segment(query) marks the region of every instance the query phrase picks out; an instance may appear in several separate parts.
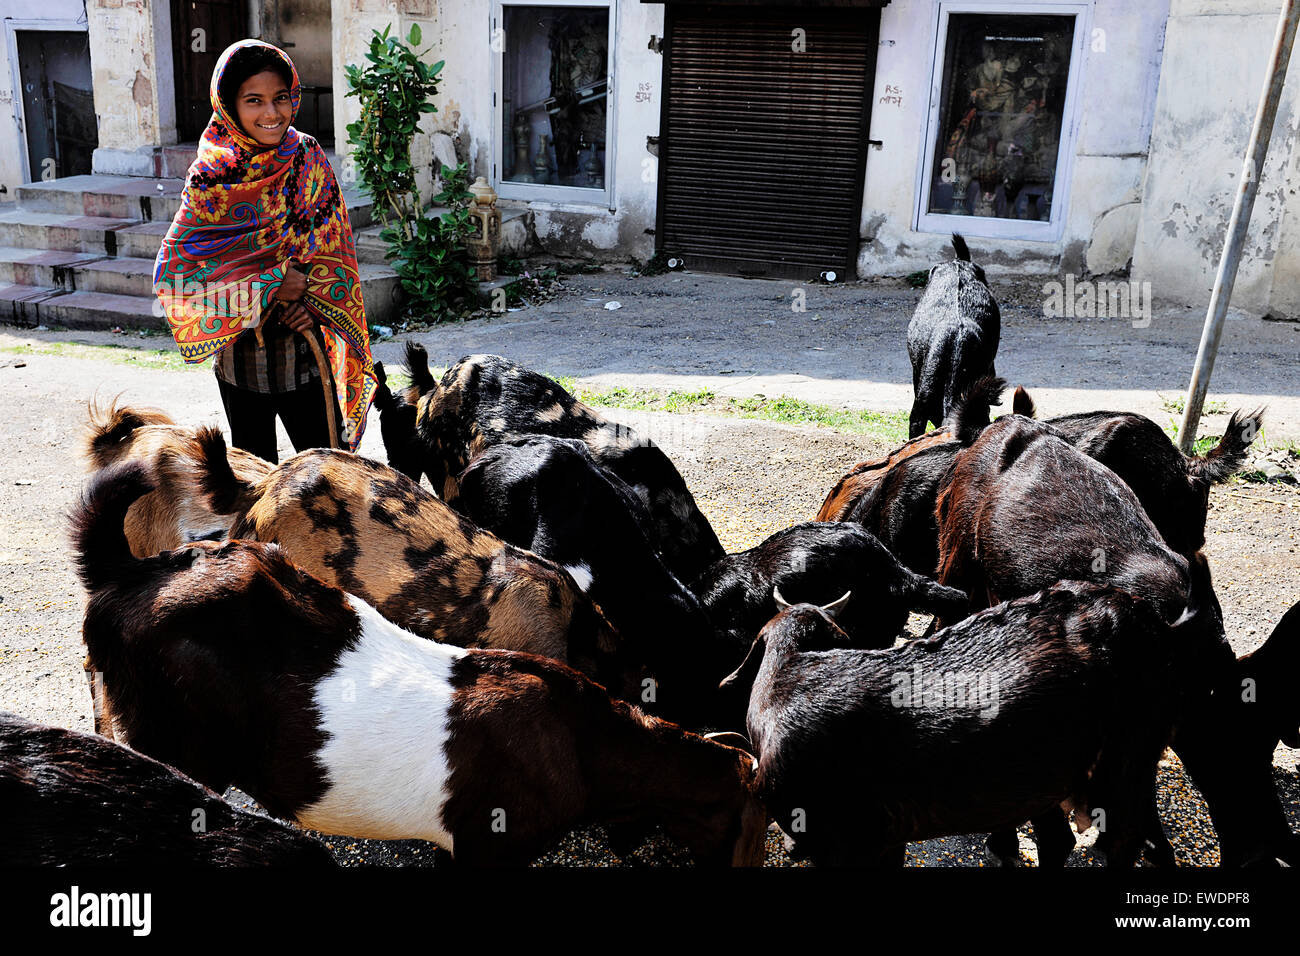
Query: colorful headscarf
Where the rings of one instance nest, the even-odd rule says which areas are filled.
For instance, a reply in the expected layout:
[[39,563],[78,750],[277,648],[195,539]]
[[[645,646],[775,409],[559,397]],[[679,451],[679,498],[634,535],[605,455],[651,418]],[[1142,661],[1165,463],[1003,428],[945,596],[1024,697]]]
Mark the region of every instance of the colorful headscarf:
[[289,127],[277,147],[266,148],[244,133],[219,96],[220,80],[234,52],[250,46],[268,47],[281,57],[291,73],[292,123],[300,104],[300,80],[287,54],[270,44],[248,38],[227,48],[218,60],[209,88],[213,114],[202,136],[195,162],[190,166],[179,209],[160,247],[153,280],[175,340],[186,363],[197,363],[222,351],[255,325],[270,306],[292,257],[308,271],[308,286],[302,302],[318,320],[352,451],[359,445],[375,386],[353,236],[341,193],[325,153],[314,138]]

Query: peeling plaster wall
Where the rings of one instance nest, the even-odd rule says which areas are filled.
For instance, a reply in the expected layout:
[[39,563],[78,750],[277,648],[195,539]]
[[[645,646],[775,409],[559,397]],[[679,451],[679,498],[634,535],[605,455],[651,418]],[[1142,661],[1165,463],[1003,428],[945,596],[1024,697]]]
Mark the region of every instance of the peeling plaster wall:
[[[14,64],[10,62],[6,29],[0,29],[0,184],[7,190],[0,194],[0,203],[15,201],[17,187],[26,180],[18,121],[21,104],[20,92],[15,88]],[[70,22],[79,20],[82,16],[81,0],[43,0],[38,4],[30,0],[0,0],[0,20],[36,20],[45,19]],[[92,70],[94,63],[92,47]]]
[[[166,70],[171,70],[170,35],[155,36],[155,13],[166,17],[165,28],[170,26],[170,8],[165,0],[91,0],[87,3],[96,112],[99,123],[99,148],[105,149],[135,150],[142,146],[175,142],[175,118],[171,84],[158,84],[155,75],[163,65],[155,47],[156,41],[167,49]],[[166,103],[159,103],[159,89],[165,89]]]
[[[335,121],[339,152],[346,148],[346,125],[358,118],[357,100],[345,98],[344,63],[362,63],[372,29],[381,29],[390,22],[404,37],[413,21],[420,23],[429,61],[445,60],[440,91],[434,100],[439,112],[425,116],[412,148],[413,161],[421,168],[418,186],[426,200],[432,196],[432,164],[436,153],[447,162],[453,151],[469,165],[471,178],[482,175],[496,184],[493,162],[495,54],[491,50],[491,4],[485,0],[333,0]],[[503,200],[502,206],[525,205],[534,211],[538,238],[546,252],[562,255],[616,257],[648,257],[652,252],[656,197],[655,163],[646,150],[646,137],[658,134],[662,57],[646,49],[649,37],[663,32],[663,7],[629,0],[615,0],[614,102],[613,207],[554,202],[511,203]]]
[[[1134,278],[1152,282],[1154,294],[1201,307],[1208,304],[1241,173],[1241,166],[1265,77],[1264,73],[1276,27],[1279,5],[1269,0],[1173,0],[1168,27],[1166,53],[1133,262]],[[1295,135],[1298,120],[1295,59],[1294,55],[1277,117],[1232,298],[1232,306],[1260,315],[1275,307],[1292,315],[1300,310],[1300,245],[1294,195]]]
[[[1130,259],[1132,230],[1119,220],[1103,228],[1103,248],[1091,249],[1094,228],[1139,196],[1153,120],[1169,0],[1095,0],[1088,29],[1104,31],[1105,51],[1093,51],[1090,33],[1079,73],[1079,121],[1064,229],[1060,241],[1046,242],[969,237],[970,246],[988,270],[1032,272],[1082,271],[1090,260],[1109,269],[1120,268]],[[951,256],[949,235],[914,231],[916,185],[925,144],[931,85],[931,58],[936,42],[938,0],[893,0],[882,12],[871,133],[884,147],[870,150],[867,163],[858,269],[860,276],[903,274]],[[887,96],[886,87],[901,88],[901,103],[892,89]],[[1118,212],[1121,221],[1132,212]]]

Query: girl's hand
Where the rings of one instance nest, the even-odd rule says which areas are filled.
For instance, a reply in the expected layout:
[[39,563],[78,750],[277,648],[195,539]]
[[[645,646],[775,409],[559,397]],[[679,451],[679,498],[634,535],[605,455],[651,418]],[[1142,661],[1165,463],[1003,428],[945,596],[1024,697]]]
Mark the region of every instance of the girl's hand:
[[295,302],[286,306],[282,313],[281,320],[287,327],[296,332],[309,332],[315,324],[315,320],[307,308],[300,303]]
[[296,302],[302,298],[307,288],[307,277],[305,272],[299,271],[297,261],[291,259],[285,271],[285,276],[273,297],[288,302]]

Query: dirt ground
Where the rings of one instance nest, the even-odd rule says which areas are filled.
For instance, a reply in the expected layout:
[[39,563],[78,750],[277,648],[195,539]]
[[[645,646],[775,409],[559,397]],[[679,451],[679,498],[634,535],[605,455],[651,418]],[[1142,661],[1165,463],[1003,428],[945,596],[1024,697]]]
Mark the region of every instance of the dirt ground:
[[[448,326],[420,336],[438,366],[471,351],[493,351],[584,382],[695,388],[715,382],[736,396],[790,394],[836,405],[893,409],[911,404],[902,334],[915,290],[858,284],[811,290],[805,316],[780,315],[775,305],[781,284],[673,274],[640,280],[607,273],[570,280],[567,294],[542,306],[483,322]],[[90,702],[81,669],[80,618],[83,597],[72,573],[65,537],[65,514],[82,486],[80,444],[88,400],[115,398],[162,407],[183,423],[225,423],[210,369],[158,370],[136,367],[118,355],[92,358],[13,354],[14,345],[32,341],[98,341],[166,348],[169,340],[0,328],[0,401],[10,411],[0,429],[7,452],[0,465],[0,707],[34,720],[82,730],[91,730]],[[648,433],[673,457],[729,551],[749,547],[776,530],[813,517],[827,489],[853,462],[887,450],[883,442],[824,429],[701,416],[608,410],[609,416]],[[1194,353],[1199,320],[1156,317],[1150,330],[1067,322],[1047,327],[1008,298],[998,371],[1032,387],[1040,408],[1048,415],[1080,408],[1134,408],[1166,421],[1157,393],[1178,394],[1182,375],[1156,373],[1174,352],[1185,369],[1187,344]],[[1300,530],[1300,490],[1290,485],[1234,482],[1212,492],[1207,548],[1233,648],[1243,654],[1263,642],[1283,612],[1300,598],[1296,537]],[[1293,379],[1300,339],[1291,325],[1242,319],[1229,324],[1212,395],[1231,406],[1270,404],[1269,438],[1300,437],[1300,393]],[[1217,862],[1217,846],[1200,798],[1172,756],[1159,775],[1162,812],[1181,863],[1206,866]],[[432,858],[429,844],[330,840],[340,858],[349,863],[419,864]],[[982,862],[982,838],[969,837],[913,845],[910,862],[925,865],[970,865]],[[572,836],[543,862],[614,865],[597,829]],[[1278,747],[1274,775],[1294,828],[1300,828],[1299,753]],[[674,862],[672,848],[656,840],[640,851],[642,862]],[[375,414],[361,452],[384,460]],[[398,342],[378,344],[375,356],[397,365]],[[1077,866],[1095,862],[1085,847],[1071,858]],[[1213,415],[1204,426],[1210,433],[1224,418]],[[829,299],[814,311],[814,292]],[[774,845],[771,862],[786,862]],[[615,299],[623,309],[604,310]]]

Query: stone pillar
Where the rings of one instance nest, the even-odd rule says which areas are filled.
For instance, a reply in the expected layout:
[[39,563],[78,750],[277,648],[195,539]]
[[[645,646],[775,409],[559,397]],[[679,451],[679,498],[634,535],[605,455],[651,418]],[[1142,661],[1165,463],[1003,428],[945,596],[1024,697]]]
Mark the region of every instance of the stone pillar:
[[91,56],[95,107],[99,129],[99,145],[92,160],[93,172],[129,175],[154,175],[154,157],[159,147],[177,142],[169,0],[89,0],[86,8]]

